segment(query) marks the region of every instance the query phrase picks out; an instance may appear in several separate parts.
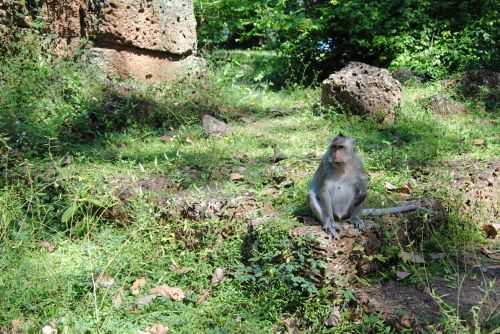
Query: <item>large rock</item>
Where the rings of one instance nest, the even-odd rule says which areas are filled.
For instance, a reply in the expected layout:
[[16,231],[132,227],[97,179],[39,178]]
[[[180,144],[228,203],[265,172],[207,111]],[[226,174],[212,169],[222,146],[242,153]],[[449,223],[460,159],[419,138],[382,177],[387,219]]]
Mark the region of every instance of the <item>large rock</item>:
[[339,71],[329,76],[322,84],[322,103],[328,105],[340,105],[348,111],[354,114],[362,115],[366,115],[378,120],[386,122],[392,122],[395,117],[395,109],[400,105],[402,94],[402,89],[400,83],[392,77],[390,73],[386,70],[358,62],[352,62]]
[[98,40],[127,45],[142,49],[167,52],[171,54],[180,55],[193,52],[197,48],[196,25],[192,1],[188,0],[165,1],[159,0],[139,1],[133,0],[123,0],[119,1],[107,1],[102,10],[101,19],[98,29]]
[[204,61],[196,56],[197,41],[196,34],[196,21],[194,15],[192,0],[148,0],[140,1],[132,0],[91,2],[83,0],[72,0],[66,1],[48,0],[43,3],[48,32],[56,36],[52,49],[59,56],[73,55],[86,39],[91,39],[94,45],[89,54],[92,63],[99,65],[103,72],[111,76],[116,75],[126,78],[133,78],[146,82],[170,81],[201,73],[205,65]]

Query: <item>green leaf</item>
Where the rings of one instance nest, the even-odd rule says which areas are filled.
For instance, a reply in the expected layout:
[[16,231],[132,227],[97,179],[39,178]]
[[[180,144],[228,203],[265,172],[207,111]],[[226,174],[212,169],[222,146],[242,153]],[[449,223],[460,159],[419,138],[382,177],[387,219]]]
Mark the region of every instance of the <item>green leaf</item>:
[[78,210],[79,208],[79,204],[78,202],[74,202],[73,204],[66,209],[61,218],[61,221],[66,224],[71,221],[74,216]]

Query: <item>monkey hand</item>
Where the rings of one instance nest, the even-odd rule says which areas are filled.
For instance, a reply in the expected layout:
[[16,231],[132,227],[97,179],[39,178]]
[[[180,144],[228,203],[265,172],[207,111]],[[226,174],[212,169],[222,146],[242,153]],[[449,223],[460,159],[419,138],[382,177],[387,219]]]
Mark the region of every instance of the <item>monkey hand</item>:
[[335,239],[337,236],[337,234],[336,225],[333,219],[328,219],[323,225],[323,229],[324,231]]

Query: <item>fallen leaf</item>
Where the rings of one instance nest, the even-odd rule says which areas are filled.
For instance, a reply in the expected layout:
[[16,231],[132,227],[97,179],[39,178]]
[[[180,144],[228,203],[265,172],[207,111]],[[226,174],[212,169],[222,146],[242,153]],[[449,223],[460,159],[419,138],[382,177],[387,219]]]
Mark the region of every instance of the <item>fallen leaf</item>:
[[194,144],[194,140],[192,138],[188,137],[186,138],[186,142],[192,145]]
[[269,186],[269,187],[264,188],[263,193],[270,196],[275,197],[279,194],[279,189],[273,186]]
[[390,191],[388,192],[396,191],[398,188],[392,184],[388,182],[384,182],[384,186],[385,190]]
[[212,275],[211,282],[211,284],[215,286],[222,282],[223,281],[225,277],[225,273],[223,268],[216,268]]
[[472,143],[477,146],[481,146],[485,144],[485,140],[480,138],[481,139],[474,139]]
[[496,229],[493,225],[489,224],[484,224],[486,225],[482,225],[482,229],[488,239],[495,239],[498,233]]
[[172,141],[173,139],[173,137],[169,135],[164,135],[160,137],[160,139],[161,141],[166,143]]
[[176,264],[172,264],[170,267],[170,270],[175,273],[178,274],[185,274],[189,272],[193,271],[193,269],[188,267],[182,267]]
[[181,288],[174,287],[170,287],[165,285],[161,285],[150,290],[150,294],[164,297],[169,298],[175,301],[180,301],[184,299],[185,295]]
[[168,327],[161,324],[154,324],[153,326],[149,327],[146,329],[146,333],[151,334],[167,334],[169,330],[169,328]]
[[500,251],[494,251],[489,249],[485,247],[481,247],[481,253],[486,256],[492,259],[499,260],[500,260]]
[[114,307],[119,308],[123,303],[124,290],[121,287],[112,297],[112,303]]
[[325,326],[330,327],[336,326],[339,322],[341,318],[341,314],[338,306],[334,306],[331,311],[329,317],[324,323]]
[[133,283],[131,287],[131,293],[136,296],[139,295],[140,291],[146,284],[146,279],[145,277],[141,277],[141,278],[136,279]]
[[53,328],[51,325],[47,325],[42,328],[42,334],[56,334],[58,333],[57,329]]
[[266,216],[270,217],[275,215],[275,211],[271,203],[265,203],[263,207],[263,214]]
[[248,162],[249,160],[249,156],[246,154],[242,154],[237,156],[236,155],[235,159],[240,161],[241,162]]
[[402,280],[410,276],[411,274],[411,273],[403,271],[398,271],[397,270],[396,275],[398,279],[398,280]]
[[404,194],[411,194],[412,192],[412,188],[408,185],[404,185],[398,189],[398,192]]
[[150,304],[159,296],[155,294],[152,295],[146,295],[137,299],[135,303],[138,307],[142,307],[146,305]]
[[231,173],[230,176],[231,181],[240,181],[244,179],[244,176],[238,173]]
[[11,328],[10,333],[15,334],[19,333],[23,333],[24,332],[22,328],[23,324],[23,321],[19,319],[16,319],[11,321]]
[[39,243],[40,247],[41,247],[45,249],[50,253],[54,252],[55,250],[55,246],[49,242],[47,241],[42,241]]
[[401,259],[406,262],[409,262],[419,264],[424,264],[425,262],[425,260],[423,256],[415,253],[411,253],[403,251],[402,251],[400,255]]
[[109,289],[113,287],[114,283],[114,278],[108,275],[102,274],[101,274],[95,279],[95,283],[97,288],[105,289]]
[[208,298],[210,296],[211,292],[211,288],[207,288],[209,289],[206,289],[201,293],[196,302],[197,305],[203,304]]
[[285,332],[288,334],[298,334],[300,333],[297,325],[297,320],[293,318],[289,318],[284,320],[283,321],[287,331]]

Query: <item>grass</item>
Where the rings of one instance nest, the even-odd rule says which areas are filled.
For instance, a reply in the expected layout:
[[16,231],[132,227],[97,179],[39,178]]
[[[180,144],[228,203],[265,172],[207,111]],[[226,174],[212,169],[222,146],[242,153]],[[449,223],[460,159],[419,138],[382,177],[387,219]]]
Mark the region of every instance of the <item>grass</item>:
[[[440,198],[454,212],[451,187],[435,191],[433,179],[425,179],[423,172],[455,159],[493,160],[500,154],[497,115],[481,113],[470,100],[471,114],[445,117],[433,115],[417,101],[446,90],[439,83],[421,84],[406,87],[399,117],[394,125],[380,125],[356,116],[349,116],[318,106],[319,90],[315,88],[269,86],[272,71],[261,64],[273,55],[238,53],[215,54],[213,74],[204,86],[138,88],[134,93],[122,94],[112,88],[100,90],[84,83],[85,73],[81,71],[66,80],[66,87],[45,88],[41,105],[26,95],[27,103],[43,109],[52,102],[70,113],[64,120],[48,118],[45,127],[38,127],[31,137],[16,142],[17,132],[6,133],[11,141],[4,141],[0,199],[0,327],[9,327],[12,320],[21,319],[26,332],[34,333],[50,322],[64,333],[135,333],[155,323],[167,324],[172,333],[267,333],[285,331],[284,320],[293,317],[299,319],[299,326],[307,333],[387,333],[396,331],[376,317],[367,315],[357,322],[350,321],[347,312],[337,328],[326,328],[323,324],[337,295],[328,285],[317,289],[301,271],[307,248],[296,250],[287,236],[290,228],[299,224],[294,214],[305,209],[305,196],[311,176],[329,139],[339,132],[355,137],[371,178],[368,206],[384,206],[401,199],[399,194],[388,194],[383,186],[387,181],[398,187],[411,184],[414,197]],[[175,201],[177,192],[197,198],[216,196],[205,190],[217,186],[217,193],[231,199],[249,193],[255,204],[248,213],[259,219],[270,202],[273,217],[259,232],[259,244],[254,254],[243,255],[248,230],[244,220],[213,217],[193,221],[165,209],[169,204],[158,201],[154,193],[139,190],[138,182],[160,176],[168,180],[170,190],[160,195],[170,203]],[[470,233],[453,227],[466,221],[450,216],[446,231],[432,235],[448,254],[479,245],[484,241],[474,219]],[[183,303],[160,299],[144,307],[137,307],[129,286],[139,277],[146,277],[147,283],[141,294],[160,284],[181,287],[187,296]],[[229,120],[233,132],[225,138],[205,138],[197,118],[204,111]],[[104,273],[114,278],[112,289],[95,289],[93,278]],[[217,267],[226,268],[226,280],[211,289],[210,277]],[[9,93],[23,90],[6,79],[0,101],[13,101]],[[40,78],[38,69],[32,73],[38,83],[69,72],[62,67]],[[271,163],[274,145],[288,158],[275,166]],[[392,258],[387,268],[389,275],[402,267],[417,272]],[[288,187],[276,185],[274,194],[267,191],[277,178],[292,181]],[[135,194],[124,203],[117,198],[123,187]],[[461,327],[451,317],[443,318],[450,331]],[[111,298],[123,290],[123,305],[115,307]],[[46,240],[56,248],[51,252],[39,244]],[[204,303],[196,302],[208,289],[212,292]],[[230,173],[242,174],[243,180],[231,182]],[[289,267],[275,262],[279,258],[289,258]],[[474,145],[474,139],[485,139],[486,145]],[[37,121],[24,118],[26,128]],[[428,276],[442,269],[429,267]],[[175,268],[189,268],[187,272],[177,273]],[[4,110],[14,110],[12,106],[3,103]],[[161,139],[166,133],[172,138],[168,141]],[[35,150],[24,143],[31,140]],[[33,94],[40,94],[38,85]]]

